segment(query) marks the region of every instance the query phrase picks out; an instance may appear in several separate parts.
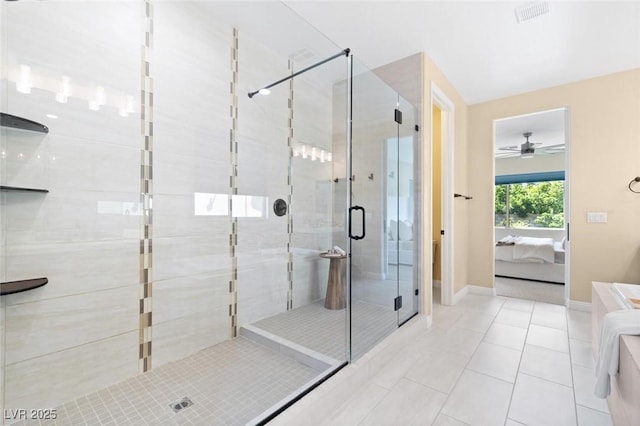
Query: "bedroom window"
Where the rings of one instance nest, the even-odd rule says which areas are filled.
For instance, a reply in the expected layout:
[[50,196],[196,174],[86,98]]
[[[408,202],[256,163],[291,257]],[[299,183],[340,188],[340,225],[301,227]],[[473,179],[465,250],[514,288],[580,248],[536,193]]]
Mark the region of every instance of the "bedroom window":
[[[564,228],[564,173],[562,172],[562,180],[545,180],[531,181],[531,177],[526,179],[521,175],[500,176],[496,177],[495,196],[495,226],[511,228]],[[542,176],[544,174],[536,174],[538,178],[559,178],[557,174]]]

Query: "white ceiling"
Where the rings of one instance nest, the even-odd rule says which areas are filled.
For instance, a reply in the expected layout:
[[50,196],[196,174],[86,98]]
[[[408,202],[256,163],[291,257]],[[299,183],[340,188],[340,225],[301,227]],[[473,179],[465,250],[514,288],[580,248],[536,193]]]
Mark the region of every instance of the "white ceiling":
[[[522,23],[517,22],[514,11],[515,7],[531,3],[527,1],[505,1],[497,2],[475,1],[304,1],[288,0],[284,3],[342,48],[350,47],[354,55],[369,67],[374,68],[419,52],[427,52],[467,102],[471,104],[634,68],[640,67],[640,1],[618,1],[595,2],[590,1],[550,2],[550,13]],[[272,30],[287,32],[287,28],[280,26]]]
[[495,133],[496,155],[497,157],[510,152],[499,149],[504,147],[515,146],[519,147],[526,140],[522,133],[529,132],[533,133],[528,140],[535,144],[535,155],[546,155],[544,147],[555,146],[563,146],[565,142],[565,109],[557,109],[555,110],[547,111],[502,119],[495,121]]

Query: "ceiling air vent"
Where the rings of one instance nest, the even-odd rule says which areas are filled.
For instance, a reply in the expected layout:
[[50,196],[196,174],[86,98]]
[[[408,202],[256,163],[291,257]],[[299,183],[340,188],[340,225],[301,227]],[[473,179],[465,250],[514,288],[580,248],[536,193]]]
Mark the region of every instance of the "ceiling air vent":
[[515,13],[518,24],[546,14],[549,13],[549,3],[546,1],[538,1],[529,3],[516,8]]
[[289,59],[297,63],[300,63],[308,61],[311,59],[316,57],[316,54],[310,50],[305,48],[300,49],[294,52],[289,55]]

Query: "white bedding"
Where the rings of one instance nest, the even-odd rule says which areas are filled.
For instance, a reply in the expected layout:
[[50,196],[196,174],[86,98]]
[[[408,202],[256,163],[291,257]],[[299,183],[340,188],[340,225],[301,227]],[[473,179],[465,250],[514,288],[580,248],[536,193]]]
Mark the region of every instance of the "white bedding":
[[496,245],[496,259],[505,261],[529,263],[554,263],[555,257],[554,246],[554,242],[552,238],[540,238],[517,236],[510,236],[499,240],[504,243],[514,243],[511,245]]
[[553,263],[554,261],[553,238],[516,237],[513,256],[515,261],[538,260],[549,263]]
[[511,245],[495,245],[495,275],[520,279],[535,280],[563,284],[565,272],[565,256],[564,241],[554,241],[553,238],[527,237],[509,235],[499,240],[503,244]]

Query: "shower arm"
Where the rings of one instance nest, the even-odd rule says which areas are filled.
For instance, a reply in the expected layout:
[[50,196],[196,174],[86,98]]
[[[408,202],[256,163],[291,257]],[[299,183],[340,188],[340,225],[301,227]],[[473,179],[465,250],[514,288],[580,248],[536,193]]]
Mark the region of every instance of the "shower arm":
[[350,52],[349,47],[339,53],[321,61],[301,70],[273,83],[262,88],[256,91],[248,93],[249,98],[253,98],[254,95],[258,94],[261,90],[268,89],[293,78],[297,76],[321,65],[328,62],[341,56],[349,56]]

